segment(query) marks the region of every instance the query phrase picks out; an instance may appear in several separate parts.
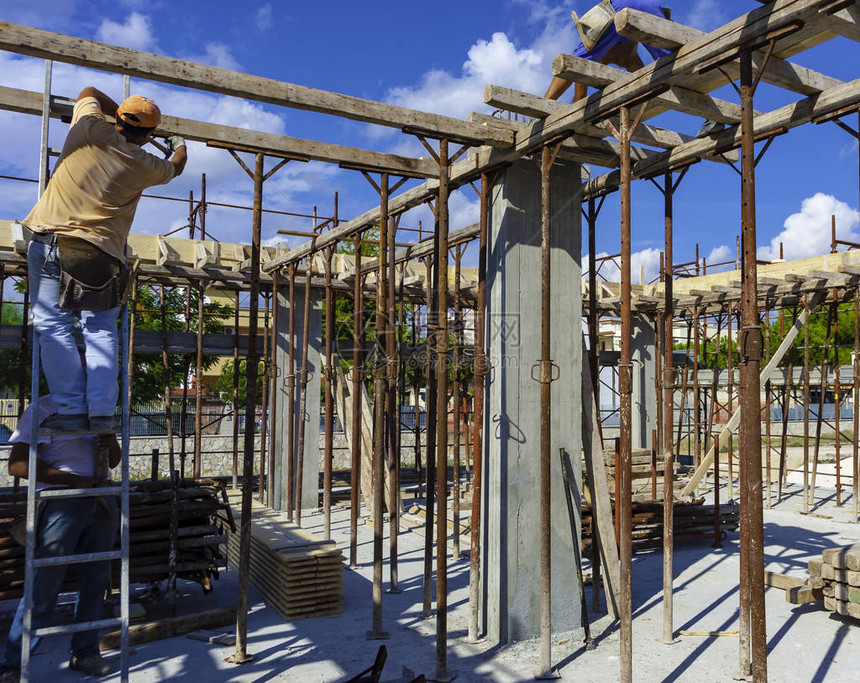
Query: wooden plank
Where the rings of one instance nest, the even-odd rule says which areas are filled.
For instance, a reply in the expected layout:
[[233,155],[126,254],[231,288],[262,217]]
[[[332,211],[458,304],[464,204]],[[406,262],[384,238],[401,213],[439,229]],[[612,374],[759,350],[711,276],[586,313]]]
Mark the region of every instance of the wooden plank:
[[847,602],[860,603],[860,587],[850,585],[845,583],[837,582],[829,582],[823,589],[823,596],[830,597]]
[[843,9],[831,15],[822,18],[822,23],[835,33],[848,38],[852,40],[860,42],[860,7],[854,5]]
[[[226,608],[206,611],[188,615],[167,618],[156,621],[129,626],[129,645],[138,645],[189,633],[202,629],[213,629],[235,623],[236,617],[236,606]],[[114,650],[120,648],[120,631],[115,631],[102,636],[99,641],[99,649],[103,652],[109,650]]]
[[419,129],[454,139],[507,147],[513,140],[512,135],[503,131],[478,126],[450,117],[432,114],[357,97],[317,89],[182,60],[167,57],[0,21],[0,48],[7,51],[181,86],[293,108],[307,110],[390,127]]
[[[731,124],[738,123],[741,119],[741,109],[739,105],[676,85],[667,92],[657,95],[651,100],[651,104],[693,115]],[[605,87],[625,79],[630,74],[625,70],[614,66],[602,64],[571,55],[564,54],[555,56],[553,63],[553,75],[569,80],[600,88]]]
[[591,498],[592,517],[596,522],[598,544],[604,575],[607,608],[612,618],[618,618],[621,583],[618,550],[615,540],[612,506],[607,478],[605,474],[604,459],[600,434],[599,415],[593,390],[588,360],[583,353],[582,366],[582,421],[583,449],[585,457],[586,471]]
[[[773,131],[788,130],[807,123],[820,116],[860,102],[860,78],[826,91],[816,96],[812,96],[755,118],[754,133],[758,136]],[[713,136],[696,140],[679,146],[652,159],[636,163],[633,170],[634,177],[642,177],[658,173],[671,166],[711,153],[716,149],[732,149],[741,143],[741,133],[738,127],[733,127]]]
[[[434,177],[438,172],[438,166],[433,160],[412,158],[263,132],[165,115],[159,129],[168,134],[178,134],[190,140],[221,143],[225,145],[235,145],[313,160],[387,171],[411,177]],[[38,115],[42,113],[42,94],[33,92],[0,86],[0,109]],[[62,100],[52,102],[51,113],[53,118],[68,119],[71,115],[71,105]]]
[[764,585],[770,587],[778,588],[782,590],[786,590],[804,585],[805,581],[803,579],[769,571],[765,571]]
[[822,563],[833,566],[836,569],[846,569],[852,571],[860,571],[860,542],[849,546],[830,548],[824,549],[822,553]]
[[817,576],[828,581],[836,581],[856,586],[860,586],[860,571],[856,571],[844,569],[839,569],[835,568],[831,565],[822,563],[820,560],[809,560],[809,571],[811,576]]
[[818,602],[824,598],[824,591],[823,586],[815,586],[804,585],[796,587],[790,588],[785,591],[786,602],[797,605]]
[[[483,96],[485,103],[498,108],[540,118],[544,118],[552,113],[568,109],[572,106],[556,100],[548,99],[513,89],[494,85],[484,87]],[[634,131],[632,141],[661,148],[669,149],[695,138],[677,132],[641,123]],[[584,134],[602,138],[610,134],[604,127],[583,122],[576,129]],[[512,129],[521,130],[527,126],[526,122],[497,119]],[[597,63],[586,60],[580,60],[590,65]],[[606,65],[596,64],[601,68]]]
[[860,620],[860,605],[850,602],[841,601],[831,597],[824,597],[824,605],[826,609],[844,616],[849,616]]
[[[633,9],[624,9],[615,15],[615,26],[619,34],[636,41],[655,46],[673,50],[705,36],[706,32]],[[830,77],[771,55],[762,77],[763,81],[803,95],[812,95],[843,83],[838,79]],[[753,53],[753,65],[756,70],[764,63],[764,54],[761,50]],[[722,67],[732,76],[737,78],[739,74],[739,66],[734,62]]]

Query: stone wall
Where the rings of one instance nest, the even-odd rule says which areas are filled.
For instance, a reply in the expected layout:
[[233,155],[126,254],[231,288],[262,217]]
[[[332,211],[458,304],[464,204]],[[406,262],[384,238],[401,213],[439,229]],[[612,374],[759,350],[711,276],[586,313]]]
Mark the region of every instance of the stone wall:
[[[159,450],[158,458],[160,478],[168,478],[168,441],[166,437],[132,437],[130,467],[132,480],[150,478],[153,448]],[[231,436],[204,435],[201,442],[202,452],[202,477],[232,476],[233,445]],[[335,432],[333,444],[333,466],[335,470],[348,470],[351,466],[351,454],[344,432]],[[403,431],[401,443],[403,466],[414,466],[414,434]],[[192,435],[185,441],[186,461],[186,473],[190,472],[194,449],[194,439]],[[6,466],[0,466],[0,487],[11,486],[13,482],[6,470]],[[174,437],[174,451],[177,469],[179,467],[180,449],[180,438]],[[8,460],[11,445],[0,446],[0,463]],[[319,435],[320,463],[324,461],[324,435]],[[425,454],[426,444],[426,434],[421,432],[422,462]],[[239,445],[239,466],[241,475],[241,465],[243,442],[240,436]],[[464,436],[461,448],[461,457],[465,458],[466,444]],[[255,440],[255,449],[259,454],[260,440],[259,435]],[[453,455],[453,446],[449,442],[449,454]],[[255,474],[258,470],[259,460],[255,460]]]

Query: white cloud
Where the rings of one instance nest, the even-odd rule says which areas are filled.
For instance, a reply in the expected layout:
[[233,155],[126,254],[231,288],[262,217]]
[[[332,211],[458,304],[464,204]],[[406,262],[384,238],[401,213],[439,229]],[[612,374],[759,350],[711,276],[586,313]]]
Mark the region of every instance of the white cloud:
[[481,97],[484,85],[495,84],[535,93],[543,93],[551,77],[550,70],[551,59],[566,46],[568,50],[572,41],[572,29],[549,25],[531,47],[518,48],[503,31],[494,33],[490,40],[479,39],[469,50],[459,74],[454,74],[437,69],[426,72],[415,86],[407,86],[391,89],[385,100],[398,105],[462,118],[472,111],[486,109]]
[[226,69],[231,70],[240,70],[240,64],[232,55],[226,45],[220,42],[210,42],[205,45],[205,52],[201,54],[189,56],[185,58],[190,61]]
[[126,19],[124,23],[115,22],[108,19],[103,20],[97,32],[97,37],[100,41],[133,49],[154,52],[158,51],[157,42],[153,34],[149,17],[133,11]]
[[712,249],[705,259],[705,264],[708,273],[715,272],[719,272],[733,270],[735,266],[735,250],[727,245],[721,245]]
[[[655,248],[648,248],[631,254],[631,279],[633,284],[647,284],[659,279],[660,255],[660,250]],[[598,281],[602,280],[610,282],[620,282],[620,256],[615,259],[598,263]],[[582,260],[583,278],[590,267],[591,261],[590,255],[585,255]],[[600,252],[596,255],[598,259],[609,256],[608,252]]]
[[703,30],[710,31],[728,22],[733,16],[728,13],[725,8],[724,3],[717,0],[696,0],[686,14],[677,17],[673,15],[674,18],[696,28]]
[[257,10],[256,15],[256,22],[257,28],[261,31],[266,31],[272,26],[273,16],[273,11],[271,3],[266,3]]
[[836,215],[837,238],[860,243],[860,234],[854,230],[860,225],[860,217],[857,210],[833,196],[822,193],[817,194],[803,200],[800,211],[789,216],[784,223],[784,229],[770,241],[770,245],[759,247],[757,256],[763,260],[773,260],[779,258],[779,247],[782,242],[784,249],[784,258],[788,260],[809,257],[829,253],[831,244],[831,216]]

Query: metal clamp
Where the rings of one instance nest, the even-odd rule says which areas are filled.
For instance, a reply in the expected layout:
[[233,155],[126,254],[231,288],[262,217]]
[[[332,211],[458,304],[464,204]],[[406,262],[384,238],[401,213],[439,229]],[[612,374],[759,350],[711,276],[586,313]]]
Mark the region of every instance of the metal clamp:
[[[531,371],[531,376],[533,380],[542,383],[550,383],[559,379],[560,375],[560,368],[551,360],[539,361],[532,366]],[[539,376],[536,376],[535,370],[539,370]]]
[[761,362],[763,354],[763,338],[760,326],[755,325],[741,328],[738,339],[739,345],[740,357],[746,360],[746,362]]

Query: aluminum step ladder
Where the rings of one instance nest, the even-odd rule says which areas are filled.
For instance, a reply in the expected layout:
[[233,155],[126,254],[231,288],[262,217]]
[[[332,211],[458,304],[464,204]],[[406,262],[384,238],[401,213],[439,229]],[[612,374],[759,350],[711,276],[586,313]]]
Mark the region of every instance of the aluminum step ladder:
[[[121,632],[120,648],[121,652],[120,669],[121,681],[128,682],[129,662],[129,509],[130,501],[129,484],[130,416],[129,347],[129,314],[127,305],[121,308],[122,415],[121,456],[121,485],[84,489],[70,489],[36,490],[36,465],[37,461],[39,414],[40,345],[38,333],[33,329],[32,340],[31,421],[27,485],[24,605],[21,663],[21,681],[27,683],[33,679],[30,674],[31,644],[33,638],[69,634],[81,631],[119,627]],[[67,565],[116,560],[121,560],[120,589],[120,617],[33,629],[32,624],[34,570],[39,567],[61,564]],[[35,559],[36,527],[36,501],[61,498],[85,498],[95,496],[120,496],[120,550]],[[57,156],[49,147],[48,142],[51,96],[52,62],[46,61],[39,191],[40,197],[47,184],[50,156]]]

